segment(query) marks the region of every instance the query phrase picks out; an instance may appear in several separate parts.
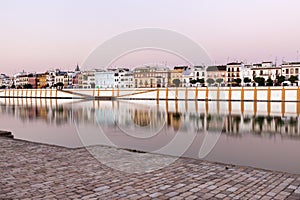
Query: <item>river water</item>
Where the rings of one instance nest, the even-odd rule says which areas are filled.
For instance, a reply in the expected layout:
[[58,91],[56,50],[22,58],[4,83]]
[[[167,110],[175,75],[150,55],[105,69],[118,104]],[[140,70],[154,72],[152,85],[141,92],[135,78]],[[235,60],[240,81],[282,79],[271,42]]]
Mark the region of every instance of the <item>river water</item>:
[[287,103],[277,102],[232,102],[178,101],[89,101],[67,100],[25,99],[0,99],[0,130],[11,130],[15,138],[73,148],[97,145],[106,145],[135,150],[173,155],[237,165],[254,167],[300,174],[300,161],[299,157],[300,147],[300,131],[299,110],[300,106],[292,102]]

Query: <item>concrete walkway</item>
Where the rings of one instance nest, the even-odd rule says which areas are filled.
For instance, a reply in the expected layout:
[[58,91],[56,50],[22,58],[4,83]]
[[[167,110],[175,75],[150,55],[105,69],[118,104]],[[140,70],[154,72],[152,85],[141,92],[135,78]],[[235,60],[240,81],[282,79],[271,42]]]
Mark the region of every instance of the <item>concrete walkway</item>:
[[[84,148],[76,149],[70,149],[48,145],[40,144],[0,137],[0,199],[114,199],[235,199],[300,199],[300,175],[295,175],[261,170],[250,168],[236,167],[190,159],[179,159],[173,163],[161,169],[154,171],[140,174],[123,172],[111,168],[106,164],[102,164],[96,159]],[[115,151],[113,148],[101,147],[96,147],[109,155],[110,150]],[[118,154],[123,158],[129,154],[126,150],[117,150]],[[133,155],[137,155],[139,153],[129,152]]]

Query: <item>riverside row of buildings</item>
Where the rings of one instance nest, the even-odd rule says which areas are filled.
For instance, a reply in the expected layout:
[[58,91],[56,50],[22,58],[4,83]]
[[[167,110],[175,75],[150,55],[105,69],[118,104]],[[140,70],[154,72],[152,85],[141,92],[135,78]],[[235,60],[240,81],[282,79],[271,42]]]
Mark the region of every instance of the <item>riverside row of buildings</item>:
[[277,77],[284,76],[287,80],[292,76],[296,76],[300,81],[300,62],[285,62],[279,66],[271,62],[264,62],[257,64],[247,65],[241,62],[235,62],[224,65],[206,66],[176,66],[172,68],[161,66],[149,66],[139,67],[131,70],[127,68],[109,69],[97,69],[81,71],[78,65],[74,71],[49,70],[44,73],[35,73],[21,72],[13,75],[12,77],[4,74],[0,74],[0,88],[29,88],[52,88],[60,85],[66,88],[81,88],[85,89],[90,88],[145,88],[168,87],[187,87],[211,84],[216,84],[224,86],[228,86],[236,84],[238,78],[243,86],[246,77],[248,84],[253,83],[256,77],[261,77],[265,79],[272,79],[276,83]]

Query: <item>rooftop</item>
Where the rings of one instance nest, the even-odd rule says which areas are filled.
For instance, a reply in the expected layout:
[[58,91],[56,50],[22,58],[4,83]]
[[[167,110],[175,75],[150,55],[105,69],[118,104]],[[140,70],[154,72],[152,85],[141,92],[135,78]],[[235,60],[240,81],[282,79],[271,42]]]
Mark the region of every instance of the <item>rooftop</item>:
[[281,65],[300,65],[300,62],[286,62]]
[[228,66],[225,65],[221,65],[217,66],[211,66],[207,67],[206,71],[226,71],[226,67]]
[[226,64],[228,65],[241,65],[243,63],[241,62],[232,62],[230,63]]

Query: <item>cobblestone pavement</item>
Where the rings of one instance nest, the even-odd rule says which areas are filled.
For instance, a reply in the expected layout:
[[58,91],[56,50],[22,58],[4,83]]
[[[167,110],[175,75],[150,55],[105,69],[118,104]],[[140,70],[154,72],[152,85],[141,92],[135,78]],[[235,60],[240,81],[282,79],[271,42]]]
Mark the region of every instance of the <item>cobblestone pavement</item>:
[[[300,199],[300,176],[283,173],[267,171],[250,168],[231,166],[183,158],[161,169],[154,171],[140,174],[128,173],[112,169],[106,165],[102,164],[92,156],[84,148],[76,149],[71,149],[4,138],[0,138],[0,199],[121,199],[233,199]],[[125,150],[117,152],[126,155]],[[107,148],[103,147],[107,153]]]

